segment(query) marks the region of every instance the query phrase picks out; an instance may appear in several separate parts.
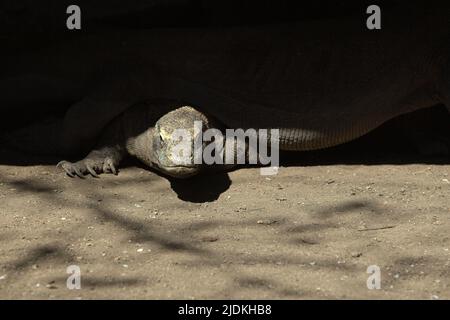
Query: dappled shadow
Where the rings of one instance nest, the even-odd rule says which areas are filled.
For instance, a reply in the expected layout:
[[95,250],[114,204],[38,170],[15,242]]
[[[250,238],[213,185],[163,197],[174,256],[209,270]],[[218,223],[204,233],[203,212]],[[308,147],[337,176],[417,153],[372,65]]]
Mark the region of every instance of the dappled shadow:
[[[34,189],[41,191],[35,195],[56,206],[67,208],[86,208],[88,214],[93,217],[88,223],[108,223],[116,226],[125,237],[124,241],[142,244],[153,244],[161,248],[152,255],[163,255],[177,253],[183,253],[183,260],[176,260],[177,265],[198,269],[211,267],[219,268],[229,282],[219,294],[229,294],[238,290],[258,290],[284,297],[299,298],[305,293],[300,290],[294,289],[287,284],[278,282],[267,276],[255,276],[241,268],[242,266],[261,265],[282,267],[293,266],[299,266],[309,269],[318,268],[326,270],[353,270],[351,265],[340,265],[331,259],[316,259],[315,267],[309,264],[310,258],[303,256],[301,249],[296,255],[286,255],[281,253],[257,252],[250,255],[243,255],[237,252],[211,247],[208,240],[202,240],[202,232],[216,232],[221,228],[234,228],[238,232],[250,228],[260,228],[262,233],[268,228],[282,231],[280,235],[273,234],[279,242],[293,246],[289,242],[291,238],[288,233],[283,232],[291,223],[280,215],[272,218],[278,221],[274,225],[266,226],[257,224],[259,216],[250,216],[238,221],[227,221],[223,219],[214,219],[214,221],[197,221],[186,224],[179,224],[175,227],[171,226],[171,233],[164,229],[165,224],[157,223],[132,216],[114,206],[100,188],[91,187],[76,189],[85,196],[78,202],[72,198],[66,196],[64,191],[60,192],[50,192],[47,181],[34,178],[26,179],[12,179],[2,177],[2,182],[10,184],[20,192],[31,193]],[[48,245],[39,246],[25,253],[22,258],[10,263],[9,270],[14,273],[28,268],[37,263],[42,264],[46,261],[57,261],[57,263],[71,263],[76,259],[63,248],[74,241],[73,236],[65,232],[52,234],[61,241],[58,246]],[[91,288],[142,286],[144,280],[137,278],[125,279],[91,278],[89,274],[83,280],[83,285]],[[129,195],[116,195],[124,203],[130,202]],[[224,260],[232,262],[223,267]],[[332,227],[326,224],[323,228]],[[142,263],[150,263],[145,259]],[[115,192],[110,190],[109,195]]]
[[20,181],[10,181],[9,184],[22,191],[28,192],[39,193],[50,193],[54,192],[54,188],[50,186],[42,184],[35,181],[28,181],[22,180]]
[[[82,275],[81,284],[82,289],[108,288],[119,287],[130,287],[139,286],[143,284],[143,280],[137,277],[124,277],[122,276],[117,278],[113,278],[108,276],[104,278],[96,277],[89,275]],[[66,283],[67,279],[66,277],[61,277],[57,278],[51,278],[56,283]]]
[[[359,198],[326,202],[314,207],[302,206],[302,212],[312,219],[319,219],[299,223],[279,214],[267,216],[248,214],[231,221],[218,216],[211,220],[190,221],[170,224],[164,220],[150,220],[135,214],[130,215],[126,208],[133,208],[133,203],[151,199],[135,198],[129,193],[118,193],[113,189],[121,184],[121,179],[115,181],[112,177],[101,186],[84,182],[68,185],[77,187],[67,192],[80,193],[77,199],[68,195],[64,190],[67,186],[63,187],[59,186],[60,192],[54,192],[52,183],[34,176],[24,179],[5,177],[0,177],[1,181],[14,187],[17,192],[32,193],[36,191],[36,196],[58,207],[85,209],[90,219],[86,222],[74,222],[80,224],[80,230],[84,230],[86,226],[81,224],[110,224],[117,227],[122,239],[113,241],[112,246],[124,245],[130,241],[134,243],[154,245],[159,249],[153,251],[151,260],[141,255],[134,257],[138,263],[150,265],[154,259],[164,255],[171,257],[168,263],[191,270],[219,270],[227,281],[218,292],[213,294],[218,297],[231,296],[242,291],[273,295],[278,297],[297,298],[314,295],[301,285],[277,280],[275,272],[288,272],[299,267],[299,272],[351,273],[364,272],[361,267],[351,263],[340,264],[337,258],[331,255],[320,255],[317,250],[335,241],[327,232],[342,228],[338,220],[343,214],[361,214],[378,216],[386,210],[375,201]],[[64,263],[74,261],[74,257],[66,253],[63,248],[75,240],[68,230],[63,234],[54,234],[61,242],[57,245],[42,245],[25,252],[21,258],[8,263],[10,272],[20,272],[35,264],[48,262]],[[224,230],[232,230],[233,235],[245,234],[249,228],[253,228],[267,239],[267,235],[286,250],[265,250],[265,243],[261,243],[261,247],[249,252],[240,246],[228,248],[222,244],[231,239],[221,238]],[[94,288],[136,287],[146,285],[147,273],[142,279],[138,278],[110,279],[108,275],[103,278],[92,277],[88,274],[83,280],[83,286]],[[137,181],[125,176],[126,183],[132,186],[148,184],[153,188],[148,190],[150,194],[156,191],[163,196],[165,191],[146,180],[151,178],[144,175]],[[261,275],[254,275],[251,270],[260,266],[273,270]],[[399,257],[399,261],[393,261],[394,265],[401,265],[419,262]],[[218,235],[215,241],[201,240],[204,234]],[[185,203],[179,201],[168,211],[175,210]],[[259,220],[265,218],[274,221],[267,224],[259,224]],[[83,237],[83,231],[76,233],[74,237]],[[197,208],[195,204],[184,204]],[[331,217],[338,217],[335,222]]]
[[103,205],[94,204],[91,208],[96,216],[104,221],[110,222],[120,227],[121,229],[131,233],[130,240],[141,243],[146,242],[152,242],[169,251],[184,251],[199,255],[206,254],[205,250],[194,246],[186,242],[180,241],[166,236],[160,231],[154,230],[149,223],[129,218],[123,215],[113,213],[102,206]]
[[239,285],[240,286],[244,288],[249,287],[266,288],[270,288],[271,286],[271,282],[265,279],[258,278],[252,277],[247,277],[243,278],[236,278],[235,280]]
[[266,294],[271,293],[276,295],[277,299],[301,299],[311,295],[310,290],[295,288],[291,286],[272,279],[250,275],[242,275],[231,275],[229,285],[219,291],[217,291],[210,297],[207,299],[235,299],[236,295],[239,297],[244,292],[253,292],[252,297],[254,298],[263,296]]
[[73,260],[73,257],[66,251],[61,247],[57,245],[40,245],[33,248],[26,253],[22,254],[21,258],[8,264],[8,269],[15,271],[19,271],[38,263],[43,263],[49,260],[53,261],[57,261],[61,263],[69,262]]
[[[402,256],[401,256],[382,266],[380,266],[384,275],[382,279],[384,287],[397,286],[401,286],[407,283],[419,281],[426,277],[432,267],[431,266],[435,267],[441,265],[446,267],[446,260],[428,256],[411,256],[406,253]],[[434,278],[448,278],[449,275],[448,268],[444,267],[446,271],[433,275]]]
[[142,279],[136,277],[132,278],[128,277],[128,278],[123,277],[119,279],[106,279],[95,277],[88,276],[84,276],[82,282],[83,286],[99,288],[106,287],[128,287],[142,285]]
[[354,266],[343,264],[338,264],[335,259],[323,258],[315,259],[314,264],[310,264],[311,260],[307,255],[298,257],[295,257],[283,254],[256,254],[249,256],[238,256],[229,251],[220,253],[226,257],[233,257],[233,262],[224,263],[224,259],[212,255],[206,259],[201,259],[187,260],[178,263],[181,265],[198,268],[218,267],[225,265],[230,269],[234,269],[235,265],[246,266],[258,265],[263,266],[276,266],[280,268],[284,266],[292,266],[301,267],[305,269],[315,270],[319,269],[333,271],[333,270],[354,271]]
[[[39,195],[48,202],[62,207],[73,208],[86,208],[91,212],[93,212],[100,221],[113,223],[125,231],[131,234],[130,240],[144,242],[153,242],[168,250],[177,251],[189,251],[198,254],[203,254],[203,250],[190,245],[185,242],[181,242],[170,238],[166,236],[161,232],[154,230],[149,222],[131,218],[123,214],[113,212],[113,210],[108,209],[107,201],[97,201],[102,198],[94,189],[85,189],[86,195],[82,203],[78,203],[72,199],[65,197],[63,192],[49,192],[55,190],[49,187],[45,182],[34,179],[26,179],[10,181],[11,180],[0,176],[0,180],[15,187],[20,192],[33,192],[36,190]],[[52,253],[53,248],[47,248],[47,251],[40,251],[37,253]],[[45,190],[48,192],[39,192]]]
[[282,285],[275,281],[270,279],[265,279],[252,276],[242,276],[240,277],[236,277],[233,279],[236,290],[251,289],[257,289],[265,291],[273,291],[277,293],[277,295],[283,298],[300,298],[306,295],[307,292],[298,290],[291,288],[287,288],[286,285]]
[[382,209],[376,202],[372,200],[364,200],[360,199],[358,200],[350,200],[342,201],[339,203],[335,203],[325,206],[320,206],[314,209],[312,213],[324,217],[337,216],[335,215],[345,214],[367,212],[371,214],[382,214]]

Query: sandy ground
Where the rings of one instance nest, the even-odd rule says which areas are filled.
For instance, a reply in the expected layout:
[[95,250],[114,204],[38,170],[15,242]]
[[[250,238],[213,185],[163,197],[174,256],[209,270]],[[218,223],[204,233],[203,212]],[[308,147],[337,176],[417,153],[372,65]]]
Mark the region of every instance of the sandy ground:
[[[449,161],[406,160],[401,155],[390,158],[379,152],[366,161],[360,152],[345,159],[309,156],[302,165],[286,164],[275,177],[260,176],[258,168],[246,168],[229,173],[206,176],[176,183],[142,168],[132,166],[122,169],[118,176],[103,176],[99,179],[69,179],[50,164],[12,165],[5,159],[0,166],[0,298],[66,299],[121,298],[193,299],[242,298],[308,299],[313,298],[411,299],[450,299],[450,191]],[[68,265],[78,265],[81,270],[81,290],[69,290],[66,286]],[[366,283],[369,274],[365,272],[369,265],[378,265],[381,271],[381,290],[368,290]]]

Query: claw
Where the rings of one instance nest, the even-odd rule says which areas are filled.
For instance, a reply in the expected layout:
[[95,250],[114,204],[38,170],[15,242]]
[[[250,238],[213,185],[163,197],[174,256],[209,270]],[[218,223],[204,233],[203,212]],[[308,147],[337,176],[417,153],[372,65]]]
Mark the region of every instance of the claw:
[[114,165],[111,160],[110,161],[109,159],[105,161],[103,167],[103,171],[106,173],[113,173],[111,174],[117,175],[117,171]]
[[69,163],[67,161],[63,160],[64,161],[60,161],[56,166],[56,168],[61,168],[66,174],[67,175],[72,178],[73,178],[76,176],[66,168],[65,164]]
[[114,175],[117,175],[117,171],[114,165],[115,164],[110,163],[109,166],[111,170]]
[[83,173],[81,171],[75,164],[65,161],[62,161],[58,163],[56,167],[61,167],[69,177],[73,178],[76,176],[77,176],[83,179],[85,178]]
[[86,166],[86,167],[88,171],[93,177],[98,178],[99,178],[99,176],[91,166]]
[[75,175],[68,171],[67,169],[63,168],[66,174],[71,178],[75,178]]
[[64,160],[63,160],[61,161],[56,164],[56,168],[63,168],[64,169],[63,165],[68,162]]
[[103,168],[101,169],[103,169],[103,173],[109,173],[109,167],[107,163],[108,162],[104,162],[103,164]]
[[99,178],[99,175],[97,171],[105,173],[112,173],[116,176],[118,172],[112,160],[107,158],[108,159],[103,160],[103,167],[101,168],[101,164],[97,163],[100,161],[90,159],[84,160],[74,163],[69,162],[64,160],[59,162],[56,166],[58,168],[62,168],[67,175],[72,178],[77,177],[85,179],[88,174],[96,178]]
[[79,178],[84,179],[85,179],[85,176],[84,175],[79,168],[75,165],[74,166],[73,171],[74,169],[75,173]]

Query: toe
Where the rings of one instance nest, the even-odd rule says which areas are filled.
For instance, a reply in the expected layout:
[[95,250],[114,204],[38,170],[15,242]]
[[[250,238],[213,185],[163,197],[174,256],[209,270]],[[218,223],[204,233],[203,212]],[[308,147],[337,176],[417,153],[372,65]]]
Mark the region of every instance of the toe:
[[75,175],[71,169],[71,166],[72,164],[66,161],[60,161],[56,166],[57,168],[61,168],[69,177],[74,178],[75,176]]
[[110,159],[106,159],[103,165],[103,168],[104,172],[113,173],[115,175],[117,175],[117,170],[114,165],[113,161]]
[[98,178],[99,176],[95,170],[94,168],[89,165],[86,166],[86,167],[89,173],[94,177]]
[[75,178],[75,174],[72,173],[69,169],[65,168],[63,168],[66,174],[67,175],[72,178]]
[[74,170],[75,175],[82,179],[85,179],[85,177],[83,173],[80,169],[75,163],[72,167],[73,172]]

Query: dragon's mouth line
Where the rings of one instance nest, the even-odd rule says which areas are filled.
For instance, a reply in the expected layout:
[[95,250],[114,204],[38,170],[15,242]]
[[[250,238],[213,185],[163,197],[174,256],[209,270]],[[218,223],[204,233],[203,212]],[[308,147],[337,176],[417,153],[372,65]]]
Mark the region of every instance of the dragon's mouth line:
[[186,169],[198,169],[198,165],[193,164],[191,165],[176,164],[171,165],[167,165],[163,164],[160,162],[153,162],[153,163],[155,166],[164,170],[165,169],[169,170]]
[[167,175],[178,178],[186,178],[190,177],[194,175],[199,171],[198,167],[177,166],[170,166],[166,167],[160,166],[159,168],[161,172],[166,174]]

